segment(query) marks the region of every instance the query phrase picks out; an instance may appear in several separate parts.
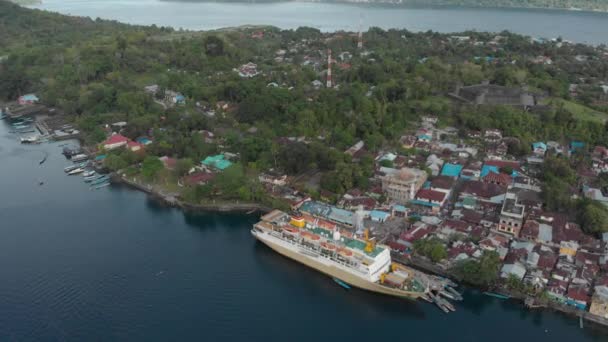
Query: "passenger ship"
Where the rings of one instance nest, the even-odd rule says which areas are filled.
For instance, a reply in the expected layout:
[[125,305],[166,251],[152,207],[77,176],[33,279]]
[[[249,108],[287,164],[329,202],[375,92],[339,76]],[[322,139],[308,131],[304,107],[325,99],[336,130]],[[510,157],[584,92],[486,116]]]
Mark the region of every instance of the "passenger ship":
[[254,237],[277,252],[287,257],[352,286],[365,290],[388,295],[411,299],[425,297],[426,289],[423,279],[417,276],[419,272],[403,265],[391,262],[390,247],[375,244],[368,238],[366,230],[365,240],[345,236],[337,227],[331,231],[304,220],[303,216],[298,213],[290,215],[279,210],[275,210],[262,217],[260,222],[256,223],[251,231]]

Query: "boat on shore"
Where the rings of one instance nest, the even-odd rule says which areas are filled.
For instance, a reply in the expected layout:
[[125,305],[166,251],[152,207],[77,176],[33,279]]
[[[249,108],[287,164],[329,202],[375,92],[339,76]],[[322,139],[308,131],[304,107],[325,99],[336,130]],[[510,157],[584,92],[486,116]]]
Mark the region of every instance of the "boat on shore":
[[64,168],[64,172],[68,173],[80,167],[79,165],[72,165]]
[[277,209],[261,217],[261,222],[256,223],[251,230],[252,235],[258,240],[280,254],[329,276],[349,286],[377,293],[413,300],[425,295],[426,290],[421,272],[392,262],[389,247],[381,245],[377,245],[366,236],[365,240],[343,236],[338,228],[332,231],[306,222],[300,214],[289,215]]
[[79,162],[84,161],[89,159],[89,157],[85,154],[78,154],[73,156],[72,155],[71,160],[74,162]]
[[88,170],[83,173],[83,177],[89,177],[94,175],[97,173],[93,170]]
[[68,175],[74,175],[79,174],[84,172],[84,168],[78,167],[68,172]]

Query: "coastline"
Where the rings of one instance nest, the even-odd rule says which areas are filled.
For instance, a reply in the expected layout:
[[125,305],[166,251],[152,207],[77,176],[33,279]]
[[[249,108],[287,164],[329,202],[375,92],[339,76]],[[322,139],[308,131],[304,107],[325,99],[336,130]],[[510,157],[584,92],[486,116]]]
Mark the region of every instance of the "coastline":
[[[503,287],[496,287],[484,289],[477,286],[464,283],[470,288],[482,291],[492,291],[496,290],[509,295],[511,300],[517,301],[521,305],[521,309],[529,311],[540,310],[544,310],[556,312],[575,318],[582,319],[593,324],[602,329],[608,329],[608,318],[595,315],[587,311],[583,311],[570,306],[559,303],[553,300],[549,300],[545,302],[538,302],[535,298],[526,296]],[[392,258],[409,266],[422,271],[455,280],[462,284],[462,280],[457,277],[448,270],[446,270],[432,263],[425,259],[416,256],[407,258],[395,253],[391,253]],[[529,297],[533,299],[533,306],[528,306]]]
[[196,212],[209,212],[232,213],[244,213],[248,214],[259,213],[267,213],[273,209],[258,203],[222,203],[194,204],[185,202],[181,200],[173,194],[167,194],[157,191],[151,187],[138,183],[116,173],[111,173],[111,179],[113,183],[123,184],[129,187],[147,194],[152,198],[166,205],[179,208],[185,211]]
[[[147,194],[152,198],[162,203],[185,211],[196,212],[243,213],[249,214],[270,212],[272,209],[261,204],[255,203],[230,203],[208,204],[192,204],[181,201],[177,198],[167,194],[164,194],[144,185],[130,180],[116,173],[112,173],[111,178],[113,183],[123,184],[136,190],[142,191]],[[527,302],[530,297],[514,292],[502,287],[484,289],[470,284],[465,285],[469,287],[481,291],[487,290],[489,291],[496,290],[509,295],[511,299],[516,301],[521,305],[521,309],[530,311],[535,310],[548,310],[566,315],[570,317],[582,319],[592,323],[603,329],[608,329],[608,318],[601,317],[554,301],[540,302],[533,298],[533,307],[527,307]],[[461,283],[463,281],[448,270],[434,264],[423,258],[415,256],[415,257],[406,258],[399,254],[391,253],[393,259],[418,270],[455,280]]]

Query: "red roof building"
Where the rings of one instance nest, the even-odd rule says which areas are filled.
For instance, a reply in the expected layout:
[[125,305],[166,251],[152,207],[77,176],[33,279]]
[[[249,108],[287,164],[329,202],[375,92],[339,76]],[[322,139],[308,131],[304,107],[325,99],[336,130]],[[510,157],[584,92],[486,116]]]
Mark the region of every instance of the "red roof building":
[[427,189],[422,189],[420,190],[419,190],[415,197],[416,200],[421,201],[427,202],[433,204],[435,204],[442,207],[447,197],[447,194],[443,192]]
[[500,186],[507,187],[513,182],[513,178],[510,176],[506,174],[501,172],[502,173],[489,172],[489,173],[481,179],[485,183],[495,184]]
[[107,150],[110,150],[125,146],[127,145],[130,140],[129,138],[125,137],[120,134],[112,134],[108,139],[102,143],[104,148]]
[[201,172],[197,172],[191,174],[184,177],[184,182],[189,185],[193,186],[194,185],[200,185],[207,184],[207,183],[215,178],[216,174],[212,173]]

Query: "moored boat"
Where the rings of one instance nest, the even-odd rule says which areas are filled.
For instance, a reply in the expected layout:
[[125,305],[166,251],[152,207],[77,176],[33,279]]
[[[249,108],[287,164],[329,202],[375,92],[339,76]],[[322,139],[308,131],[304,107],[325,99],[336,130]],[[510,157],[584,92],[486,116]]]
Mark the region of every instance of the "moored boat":
[[64,172],[68,173],[80,167],[78,166],[80,165],[72,165],[64,168]]
[[99,184],[91,187],[91,189],[96,190],[109,186],[110,184],[109,182],[106,182]]
[[86,160],[89,158],[86,154],[79,154],[72,156],[71,159],[74,162],[78,162]]
[[105,175],[92,181],[91,184],[92,186],[96,185],[109,181],[109,176]]
[[79,174],[85,171],[84,170],[84,169],[80,167],[78,167],[68,172],[68,175],[74,175]]
[[97,173],[93,170],[88,170],[83,173],[83,177],[89,177],[94,175]]

